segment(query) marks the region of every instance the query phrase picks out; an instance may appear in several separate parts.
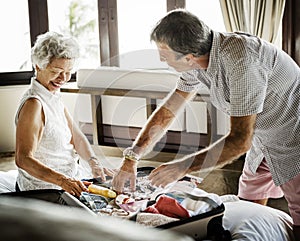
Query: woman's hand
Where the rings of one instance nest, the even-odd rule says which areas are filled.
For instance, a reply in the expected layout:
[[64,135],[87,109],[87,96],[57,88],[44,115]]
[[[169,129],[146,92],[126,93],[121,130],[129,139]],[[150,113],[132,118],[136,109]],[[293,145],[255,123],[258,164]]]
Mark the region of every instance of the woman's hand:
[[82,192],[87,192],[88,190],[86,186],[87,183],[83,183],[82,181],[74,179],[75,178],[70,178],[63,176],[63,177],[59,186],[63,187],[62,188],[62,189],[71,194],[78,197],[80,196]]
[[91,168],[93,177],[96,178],[100,177],[103,182],[107,181],[106,180],[106,175],[112,177],[114,175],[115,171],[111,169],[107,168],[104,168],[99,160],[95,158],[96,159],[92,158],[94,159],[90,159],[88,162]]
[[132,160],[124,158],[122,165],[118,171],[116,173],[113,178],[112,182],[112,186],[115,191],[120,192],[120,193],[124,191],[124,187],[127,181],[129,181],[130,186],[129,186],[131,191],[134,191],[136,186],[137,165],[137,161]]
[[164,187],[168,184],[176,181],[184,177],[188,172],[188,168],[186,164],[187,164],[185,160],[179,160],[181,161],[176,161],[163,164],[154,169],[149,175],[149,179],[150,179],[152,185],[159,187]]

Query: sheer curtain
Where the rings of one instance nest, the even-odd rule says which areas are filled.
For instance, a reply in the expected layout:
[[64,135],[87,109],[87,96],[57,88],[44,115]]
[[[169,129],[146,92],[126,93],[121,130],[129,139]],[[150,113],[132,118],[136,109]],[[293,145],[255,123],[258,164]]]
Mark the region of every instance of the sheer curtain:
[[278,34],[281,27],[281,23],[284,11],[285,0],[220,0],[220,3],[226,29],[228,32],[241,31],[250,33],[266,40],[272,43],[278,44],[280,35]]

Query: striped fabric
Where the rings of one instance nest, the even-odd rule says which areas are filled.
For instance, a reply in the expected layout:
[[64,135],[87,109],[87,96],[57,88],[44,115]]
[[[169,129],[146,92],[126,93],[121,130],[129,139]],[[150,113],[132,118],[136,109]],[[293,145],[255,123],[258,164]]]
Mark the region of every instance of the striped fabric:
[[257,113],[256,127],[251,149],[247,154],[246,162],[254,174],[262,159],[258,157],[262,152],[267,161],[274,181],[276,185],[281,185],[300,173],[300,68],[288,55],[271,44],[256,37],[243,33],[224,33],[214,32],[213,43],[207,70],[194,70],[183,72],[177,83],[177,88],[187,92],[202,88],[209,89],[212,104],[218,109],[231,116],[245,116]]

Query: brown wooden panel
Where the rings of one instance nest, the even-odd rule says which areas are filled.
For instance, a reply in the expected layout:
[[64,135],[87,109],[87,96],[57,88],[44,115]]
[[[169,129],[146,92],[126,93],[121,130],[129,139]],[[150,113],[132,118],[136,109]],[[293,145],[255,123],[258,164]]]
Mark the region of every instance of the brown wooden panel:
[[119,53],[118,32],[117,9],[117,4],[116,0],[98,0],[98,9],[99,29],[100,53],[101,65],[106,66],[119,66]]
[[[300,66],[300,26],[299,28],[300,20],[300,1],[298,0],[294,0],[294,9],[295,13],[293,15],[294,19],[293,23],[293,27],[295,32],[294,36],[295,46],[295,53],[294,58],[298,65]],[[286,0],[288,1],[290,0]]]
[[[165,151],[179,153],[184,153],[196,151],[208,146],[210,140],[209,135],[205,134],[194,133],[190,133],[183,131],[168,131],[156,145],[153,150],[160,151]],[[108,125],[102,125],[103,137],[101,137],[101,141],[99,138],[99,144],[104,145],[109,145],[113,146],[126,147],[131,146],[133,142],[138,134],[141,128],[135,127],[116,126]]]
[[299,26],[300,18],[300,1],[298,0],[286,0],[285,10],[283,18],[282,31],[282,40],[283,38],[282,46],[283,50],[289,54],[296,62],[299,66],[300,64],[300,30]]
[[117,8],[117,0],[109,0],[108,5],[108,22],[109,40],[110,62],[110,66],[119,66],[119,43],[118,38],[119,40],[118,33],[118,27]]
[[100,55],[101,65],[106,66],[110,66],[110,51],[109,44],[110,46],[109,39],[108,20],[108,0],[98,0],[98,11],[99,31],[100,51]]
[[31,45],[32,46],[34,45],[37,36],[48,31],[49,30],[48,15],[47,0],[28,0],[29,16],[30,27]]
[[185,0],[167,0],[167,12],[168,12],[175,9],[181,8],[185,8]]

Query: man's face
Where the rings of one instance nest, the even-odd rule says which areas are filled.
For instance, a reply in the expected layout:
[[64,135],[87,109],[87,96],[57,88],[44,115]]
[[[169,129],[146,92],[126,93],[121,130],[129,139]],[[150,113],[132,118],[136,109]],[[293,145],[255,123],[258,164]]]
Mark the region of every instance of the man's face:
[[162,62],[166,62],[169,66],[173,68],[177,71],[180,72],[187,71],[193,69],[189,62],[186,58],[185,55],[180,55],[182,54],[177,53],[170,49],[168,45],[160,43],[157,43],[157,47],[159,52],[160,59]]
[[209,53],[206,54],[198,57],[193,56],[193,54],[188,54],[184,55],[179,53],[177,53],[170,48],[167,44],[160,43],[156,43],[159,53],[161,62],[166,62],[169,66],[173,68],[177,71],[179,72],[183,72],[188,71],[194,69],[207,69],[209,64]]

